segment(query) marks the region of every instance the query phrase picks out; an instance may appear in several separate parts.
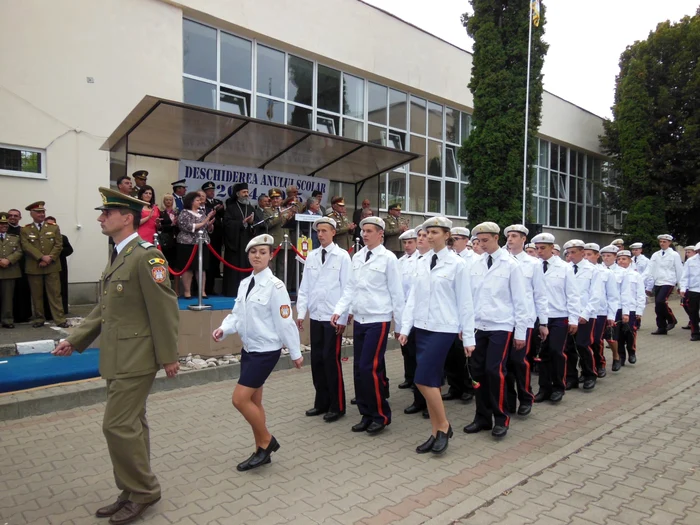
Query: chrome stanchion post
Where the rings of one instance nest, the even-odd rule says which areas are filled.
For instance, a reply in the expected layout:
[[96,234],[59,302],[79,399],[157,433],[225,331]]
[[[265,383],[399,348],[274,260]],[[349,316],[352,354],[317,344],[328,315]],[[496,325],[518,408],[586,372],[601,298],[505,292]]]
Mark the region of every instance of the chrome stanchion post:
[[[288,257],[287,259],[288,254],[289,240],[289,235],[285,233],[284,235],[284,239],[283,243],[284,247],[283,254],[284,252],[284,257],[283,266],[284,276],[283,280],[287,289],[288,273]],[[279,252],[278,255],[279,257]]]
[[154,235],[154,245],[157,247],[155,248],[159,248],[159,234],[156,232]]
[[204,232],[200,229],[197,233],[198,265],[198,305],[189,305],[188,308],[192,310],[199,311],[207,309],[211,309],[211,305],[204,305],[202,301],[203,287],[203,260],[204,238]]
[[354,252],[355,254],[359,251],[360,247],[360,238],[358,237],[355,238],[354,248]]

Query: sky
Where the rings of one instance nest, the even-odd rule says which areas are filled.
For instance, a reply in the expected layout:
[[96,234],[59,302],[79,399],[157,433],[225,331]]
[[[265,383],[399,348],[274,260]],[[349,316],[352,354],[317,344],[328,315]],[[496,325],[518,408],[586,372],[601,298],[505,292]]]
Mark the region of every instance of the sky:
[[[657,24],[666,20],[677,21],[686,15],[693,15],[700,4],[700,0],[542,0],[548,11],[544,39],[550,45],[544,67],[544,89],[600,116],[611,118],[616,76],[619,71],[619,57],[626,47],[638,40],[644,40]],[[362,0],[392,14],[463,49],[471,51],[473,43],[460,23],[460,14],[471,11],[469,0]]]

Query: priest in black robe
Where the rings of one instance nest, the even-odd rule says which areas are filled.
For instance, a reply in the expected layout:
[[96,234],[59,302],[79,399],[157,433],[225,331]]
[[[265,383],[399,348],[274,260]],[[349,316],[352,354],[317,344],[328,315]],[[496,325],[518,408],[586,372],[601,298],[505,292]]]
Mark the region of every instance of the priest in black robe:
[[[251,268],[245,249],[249,241],[255,236],[263,232],[260,226],[253,226],[264,220],[263,216],[249,200],[248,183],[239,183],[233,186],[234,196],[227,200],[223,221],[224,257],[225,261],[239,268]],[[240,282],[250,274],[241,272],[224,266],[223,296],[233,297],[237,295]]]

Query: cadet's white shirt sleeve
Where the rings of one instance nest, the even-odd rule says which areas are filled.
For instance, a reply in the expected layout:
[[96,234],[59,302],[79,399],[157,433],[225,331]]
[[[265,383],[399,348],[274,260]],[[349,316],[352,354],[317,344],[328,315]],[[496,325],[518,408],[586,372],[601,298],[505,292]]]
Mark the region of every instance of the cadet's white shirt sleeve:
[[458,271],[455,277],[456,289],[456,297],[459,310],[460,329],[462,334],[462,343],[464,347],[475,346],[475,321],[473,299],[471,290],[469,264],[464,264]]
[[[291,314],[291,302],[285,286],[273,285],[273,289],[271,293],[270,304],[274,327],[274,329],[283,343],[288,349],[292,360],[298,359],[302,356],[300,348],[300,338],[298,329]],[[283,305],[288,307],[290,314],[285,319],[282,315]]]
[[590,286],[589,301],[588,305],[582,305],[586,314],[588,319],[594,319],[597,317],[597,313],[601,310],[603,305],[602,301],[605,291],[603,285],[602,278],[596,268],[594,267]]
[[[350,278],[352,274],[352,268],[351,259],[349,255],[345,251],[346,254],[342,256],[341,264],[341,268],[339,274],[340,285],[340,289],[344,291],[346,286],[349,282]],[[344,312],[340,317],[337,323],[344,326],[347,325],[348,321],[349,314]]]
[[533,282],[533,297],[538,318],[540,325],[545,326],[548,324],[549,317],[548,310],[548,302],[546,286],[544,277],[543,266],[540,264],[534,264],[532,284]]
[[637,297],[633,293],[631,283],[631,278],[629,274],[630,270],[624,270],[623,277],[621,283],[621,305],[622,315],[629,315],[631,311],[635,310],[637,303]]
[[680,255],[674,250],[673,252],[675,265],[676,281],[676,286],[680,282],[683,271],[683,265],[680,258]]
[[[235,334],[237,331],[237,323],[242,312],[242,307],[243,301],[241,298],[241,289],[243,285],[239,285],[238,295],[235,300],[234,306],[230,314],[227,315],[222,322],[221,326],[219,328],[223,331],[223,335],[222,339],[229,335]],[[246,291],[249,281],[247,279],[246,284]]]
[[[344,316],[347,318],[348,314],[353,313],[349,311],[355,292],[357,275],[352,269],[352,265],[350,265],[349,278],[343,289],[342,296],[335,306],[334,313],[342,317]],[[360,254],[354,254],[353,259],[359,255]]]
[[413,326],[414,322],[415,291],[415,286],[411,286],[402,315],[402,323],[400,328],[399,333],[408,337]]
[[310,282],[309,276],[304,271],[297,295],[296,303],[297,315],[297,319],[304,320],[307,314]]
[[644,312],[646,305],[646,296],[643,281],[641,276],[637,275],[637,279],[638,281],[636,289],[637,295],[637,304],[635,312],[637,316],[642,316]]
[[610,270],[604,269],[599,272],[610,272],[607,281],[605,283],[606,287],[605,291],[607,304],[607,319],[614,322],[619,308],[621,308],[620,299],[620,293],[615,276]]
[[395,257],[389,257],[387,264],[387,285],[391,298],[394,320],[395,330],[399,331],[402,325],[402,316],[405,305],[405,298],[403,288],[402,277],[398,261]]
[[513,303],[515,322],[515,339],[525,341],[527,336],[528,322],[528,315],[527,296],[525,288],[526,282],[519,263],[512,268],[510,275],[510,286],[511,296]]
[[565,278],[566,298],[569,323],[571,324],[578,325],[579,317],[584,317],[580,303],[580,294],[578,286],[575,280],[573,269],[569,264],[565,264]]

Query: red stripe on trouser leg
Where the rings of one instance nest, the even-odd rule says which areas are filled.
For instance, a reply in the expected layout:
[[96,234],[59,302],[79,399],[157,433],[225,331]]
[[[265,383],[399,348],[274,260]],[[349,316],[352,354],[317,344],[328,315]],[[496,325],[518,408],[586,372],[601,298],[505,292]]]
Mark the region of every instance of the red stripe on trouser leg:
[[673,290],[673,286],[672,285],[669,289],[669,290],[665,299],[666,306],[668,314],[668,316],[671,320],[672,323],[677,324],[677,320],[673,312],[668,303],[671,294],[672,294]]
[[[506,384],[505,375],[503,369],[507,359],[507,355],[513,333],[509,333],[503,350],[502,357],[499,369],[499,408],[502,414],[506,414],[505,403]],[[509,426],[510,417],[506,415],[505,427]]]
[[530,378],[531,373],[529,359],[528,359],[531,347],[531,343],[534,331],[534,329],[528,329],[528,336],[526,342],[525,354],[524,359],[524,363],[526,372],[525,377],[525,388],[528,393],[531,391]]
[[567,340],[569,336],[568,329],[568,321],[564,324],[566,333],[564,339],[564,341],[561,353],[562,353],[564,360],[564,368],[563,366],[564,372],[562,384],[566,385],[566,373],[568,361],[568,358],[566,354],[566,350]]
[[384,424],[388,424],[388,419],[382,409],[382,392],[380,386],[380,379],[378,373],[379,359],[379,355],[381,351],[382,343],[386,334],[388,323],[382,323],[382,329],[373,360],[373,364],[372,371],[374,383],[377,408],[379,415],[384,419]]
[[341,354],[341,345],[342,337],[339,333],[336,338],[336,363],[338,375],[338,403],[340,412],[345,412],[344,402],[344,391],[342,371],[341,360],[340,362]]
[[[589,343],[587,348],[591,356],[592,369],[597,378],[598,375],[596,364],[595,357],[592,346],[594,341],[595,329],[597,320],[593,318],[592,322],[590,335],[589,339]],[[588,322],[591,322],[590,318]]]

